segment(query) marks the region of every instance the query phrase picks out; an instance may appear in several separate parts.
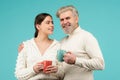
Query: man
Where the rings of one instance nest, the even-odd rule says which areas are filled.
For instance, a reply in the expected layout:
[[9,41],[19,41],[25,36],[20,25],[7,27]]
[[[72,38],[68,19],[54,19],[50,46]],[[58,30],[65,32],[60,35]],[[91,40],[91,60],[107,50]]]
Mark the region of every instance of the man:
[[64,56],[64,60],[62,70],[63,68],[64,74],[65,72],[64,79],[62,80],[94,80],[93,75],[93,71],[96,70],[100,70],[104,69],[104,60],[98,43],[94,36],[89,32],[85,31],[86,30],[81,29],[80,25],[78,23],[79,19],[78,12],[75,8],[74,6],[70,5],[69,6],[65,6],[59,9],[56,14],[59,19],[60,19],[60,23],[62,27],[62,28],[66,34],[68,34],[61,42],[61,48],[62,50],[66,50],[67,52]]

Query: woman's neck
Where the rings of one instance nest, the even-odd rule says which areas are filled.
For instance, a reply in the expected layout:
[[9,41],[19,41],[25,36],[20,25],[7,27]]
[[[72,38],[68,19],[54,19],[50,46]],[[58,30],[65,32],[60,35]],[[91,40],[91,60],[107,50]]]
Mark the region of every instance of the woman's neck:
[[37,42],[46,42],[50,41],[49,37],[47,36],[38,35],[35,39]]
[[37,46],[41,53],[41,54],[45,54],[44,53],[51,44],[52,44],[53,40],[49,39],[48,36],[45,36],[39,35],[34,39]]

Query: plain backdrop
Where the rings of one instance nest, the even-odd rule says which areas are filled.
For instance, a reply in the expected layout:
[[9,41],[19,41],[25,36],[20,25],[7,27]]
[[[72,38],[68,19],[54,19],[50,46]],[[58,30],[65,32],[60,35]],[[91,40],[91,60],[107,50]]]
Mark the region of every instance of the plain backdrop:
[[97,39],[102,50],[105,61],[105,69],[102,71],[95,71],[94,74],[95,80],[120,80],[119,74],[120,72],[120,57],[120,35],[119,37],[120,31],[120,0],[0,0],[0,80],[16,80],[15,76],[14,75],[16,60],[18,54],[17,49],[19,44],[23,41],[30,39],[34,36],[34,19],[37,14],[44,12],[50,13],[53,16],[55,29],[54,34],[49,37],[54,38],[57,40],[61,40],[65,35],[60,26],[58,17],[57,19],[56,17],[56,11],[61,7],[67,5],[73,5],[78,9],[79,13],[79,23],[81,27],[82,28],[92,33]]

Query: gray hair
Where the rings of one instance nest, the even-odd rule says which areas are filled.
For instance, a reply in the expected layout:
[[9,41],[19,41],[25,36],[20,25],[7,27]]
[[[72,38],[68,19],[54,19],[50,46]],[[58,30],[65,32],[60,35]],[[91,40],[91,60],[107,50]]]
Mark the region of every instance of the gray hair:
[[67,11],[72,11],[72,12],[75,16],[79,16],[77,9],[72,5],[67,5],[69,6],[64,6],[59,9],[56,14],[56,15],[59,19],[60,14]]

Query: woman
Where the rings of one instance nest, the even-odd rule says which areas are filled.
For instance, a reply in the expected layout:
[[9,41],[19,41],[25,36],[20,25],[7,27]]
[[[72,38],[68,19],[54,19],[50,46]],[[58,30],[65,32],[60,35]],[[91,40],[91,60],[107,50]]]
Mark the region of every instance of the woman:
[[[24,42],[23,42],[22,46],[19,46],[23,48],[20,52],[19,50],[18,59],[17,57],[17,62],[15,70],[15,74],[17,78],[17,79],[22,80],[59,80],[57,75],[58,69],[58,67],[56,65],[56,58],[57,50],[59,49],[60,43],[59,45],[58,41],[50,39],[49,36],[49,35],[53,33],[54,27],[52,17],[50,14],[46,13],[40,13],[42,14],[38,14],[35,19],[35,24],[34,22],[35,30],[36,30],[35,33],[34,38],[31,39]],[[52,61],[52,65],[47,67],[46,71],[44,73],[43,71],[43,67],[44,69],[42,62],[43,61],[45,60],[50,60]]]

